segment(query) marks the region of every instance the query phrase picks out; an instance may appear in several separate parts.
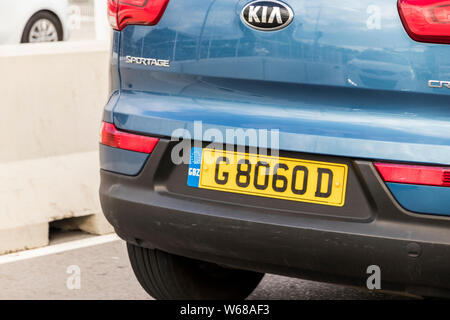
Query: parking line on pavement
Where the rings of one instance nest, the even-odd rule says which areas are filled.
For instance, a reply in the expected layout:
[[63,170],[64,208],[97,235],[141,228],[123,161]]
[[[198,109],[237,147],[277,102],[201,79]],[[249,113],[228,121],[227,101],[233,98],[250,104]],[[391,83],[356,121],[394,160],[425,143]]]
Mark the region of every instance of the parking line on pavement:
[[68,242],[52,245],[46,247],[23,251],[0,256],[0,265],[29,259],[39,257],[45,256],[68,251],[99,245],[120,240],[120,238],[115,234],[108,234],[110,235],[99,236],[95,236],[90,238]]

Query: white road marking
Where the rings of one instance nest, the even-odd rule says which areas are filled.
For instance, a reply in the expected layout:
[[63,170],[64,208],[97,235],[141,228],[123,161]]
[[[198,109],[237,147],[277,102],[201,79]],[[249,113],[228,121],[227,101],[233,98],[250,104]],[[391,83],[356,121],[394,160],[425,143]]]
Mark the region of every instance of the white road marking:
[[99,236],[95,236],[90,238],[63,243],[52,245],[46,247],[23,251],[0,256],[0,265],[44,256],[73,250],[93,246],[99,245],[120,240],[120,238],[115,234],[111,234],[109,235]]

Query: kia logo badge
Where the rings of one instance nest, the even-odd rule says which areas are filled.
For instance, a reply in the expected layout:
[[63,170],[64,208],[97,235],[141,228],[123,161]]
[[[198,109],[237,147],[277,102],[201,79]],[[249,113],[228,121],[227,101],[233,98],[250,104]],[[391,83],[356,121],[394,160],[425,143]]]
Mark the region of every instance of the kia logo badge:
[[291,8],[286,4],[282,2],[273,0],[272,1],[266,0],[260,0],[248,3],[243,9],[241,13],[241,20],[247,25],[252,28],[263,31],[273,31],[282,29],[288,26],[292,21],[294,17],[294,14]]

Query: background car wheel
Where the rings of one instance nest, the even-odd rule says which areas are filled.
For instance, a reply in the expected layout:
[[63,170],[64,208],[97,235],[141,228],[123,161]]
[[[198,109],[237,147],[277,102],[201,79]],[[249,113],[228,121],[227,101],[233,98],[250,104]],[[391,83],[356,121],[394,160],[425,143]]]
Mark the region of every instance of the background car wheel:
[[31,43],[46,42],[63,41],[63,30],[62,25],[58,18],[53,14],[47,11],[42,11],[33,15],[25,26],[21,41],[21,43]]
[[260,273],[248,271],[225,268],[215,264],[195,260],[166,253],[161,251],[148,249],[128,244],[128,253],[135,274],[142,287],[153,297],[157,299],[172,300],[178,300],[211,299],[215,300],[236,299],[245,299],[257,286],[264,275]]

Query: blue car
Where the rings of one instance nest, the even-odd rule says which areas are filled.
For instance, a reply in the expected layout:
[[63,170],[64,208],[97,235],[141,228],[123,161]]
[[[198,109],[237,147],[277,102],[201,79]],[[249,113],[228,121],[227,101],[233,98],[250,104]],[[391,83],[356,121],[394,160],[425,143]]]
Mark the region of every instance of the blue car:
[[136,277],[149,294],[158,299],[244,299],[254,290],[265,272],[419,296],[450,297],[450,0],[311,1],[305,0],[109,0],[108,12],[113,31],[111,58],[111,95],[104,110],[100,149],[101,178],[100,197],[105,216],[128,245],[128,252]]

